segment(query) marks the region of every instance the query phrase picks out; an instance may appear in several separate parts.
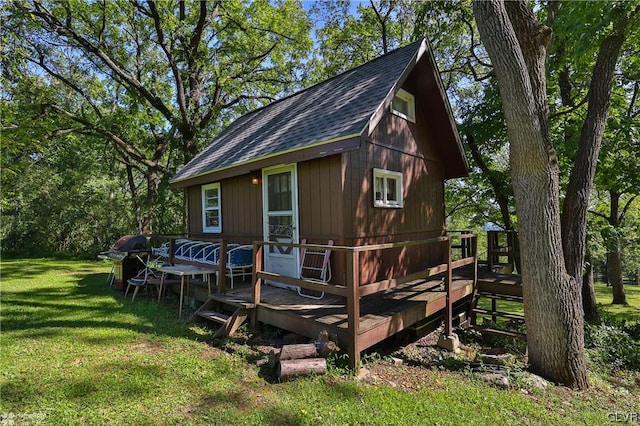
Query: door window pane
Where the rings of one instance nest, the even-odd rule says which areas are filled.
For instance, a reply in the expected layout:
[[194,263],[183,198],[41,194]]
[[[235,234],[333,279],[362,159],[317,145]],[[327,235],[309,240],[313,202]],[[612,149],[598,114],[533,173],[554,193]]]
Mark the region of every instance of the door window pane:
[[292,211],[292,199],[291,176],[290,172],[285,172],[268,176],[268,209],[270,212],[279,211]]

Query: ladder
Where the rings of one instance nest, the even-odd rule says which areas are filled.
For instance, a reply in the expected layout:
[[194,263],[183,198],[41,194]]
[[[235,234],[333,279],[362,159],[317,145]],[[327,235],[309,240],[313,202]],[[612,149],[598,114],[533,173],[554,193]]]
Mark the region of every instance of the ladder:
[[[523,303],[522,289],[522,285],[504,284],[495,281],[489,282],[485,282],[479,279],[471,301],[470,312],[470,327],[483,333],[512,337],[526,340],[526,334],[521,332],[500,328],[495,325],[498,318],[504,318],[513,321],[518,324],[525,324],[525,319],[523,315],[513,314],[498,310],[497,305],[497,301],[506,301],[519,303]],[[490,317],[494,325],[488,327],[482,325],[478,325],[478,317]],[[491,309],[486,309],[478,307],[479,301],[483,298],[491,300]]]

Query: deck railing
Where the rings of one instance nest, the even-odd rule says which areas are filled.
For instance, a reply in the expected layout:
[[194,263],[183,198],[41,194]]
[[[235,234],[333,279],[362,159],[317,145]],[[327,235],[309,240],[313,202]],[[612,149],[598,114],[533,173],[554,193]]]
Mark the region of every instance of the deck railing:
[[[445,321],[445,334],[449,337],[452,333],[453,301],[451,295],[452,290],[453,270],[471,265],[473,284],[477,282],[477,238],[475,234],[467,233],[458,233],[454,235],[415,241],[368,245],[352,247],[286,243],[267,241],[254,242],[253,297],[253,302],[257,307],[260,303],[262,283],[266,280],[292,286],[297,286],[307,290],[314,290],[346,298],[348,321],[348,334],[352,340],[349,344],[349,355],[354,366],[359,364],[358,325],[360,321],[360,298],[382,292],[413,281],[426,279],[440,274],[444,274],[444,290],[446,294]],[[345,283],[323,283],[264,271],[263,264],[264,246],[273,246],[296,249],[313,249],[330,250],[334,253],[343,253],[346,258]],[[364,253],[383,250],[402,249],[409,247],[433,245],[441,246],[443,262],[418,271],[369,283],[362,283],[360,271],[361,265],[360,257]],[[461,249],[461,253],[454,259],[453,253],[454,249]]]
[[190,264],[196,266],[201,266],[203,262],[196,260],[190,260],[185,258],[181,259],[176,258],[176,242],[182,239],[200,242],[212,243],[218,245],[218,264],[217,281],[218,293],[225,293],[227,264],[227,241],[219,238],[209,238],[205,237],[191,238],[185,235],[169,234],[154,234],[146,236],[152,241],[167,241],[168,245],[167,255],[164,258],[167,263],[172,264],[176,263],[185,264]]

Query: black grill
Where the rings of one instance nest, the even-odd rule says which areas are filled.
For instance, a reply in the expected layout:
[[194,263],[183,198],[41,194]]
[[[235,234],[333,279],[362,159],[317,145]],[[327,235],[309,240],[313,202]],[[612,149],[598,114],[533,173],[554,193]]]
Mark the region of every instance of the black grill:
[[100,253],[99,258],[101,259],[113,261],[113,268],[108,280],[110,285],[119,290],[124,291],[127,280],[135,276],[140,268],[140,254],[148,253],[147,242],[146,236],[142,235],[125,235],[117,240],[108,251]]

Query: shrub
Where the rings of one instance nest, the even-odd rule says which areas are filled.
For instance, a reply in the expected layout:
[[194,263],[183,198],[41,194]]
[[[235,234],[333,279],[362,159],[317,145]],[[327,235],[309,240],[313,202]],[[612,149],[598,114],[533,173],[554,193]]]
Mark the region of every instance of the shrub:
[[588,350],[593,361],[602,365],[612,369],[631,369],[640,371],[640,342],[632,336],[637,335],[639,329],[637,325],[629,327],[617,325],[611,325],[604,322],[598,325],[586,324],[585,329],[585,346]]

